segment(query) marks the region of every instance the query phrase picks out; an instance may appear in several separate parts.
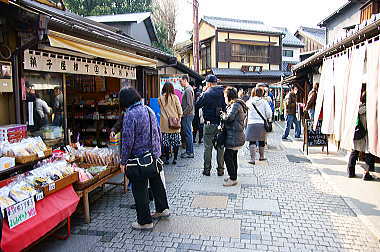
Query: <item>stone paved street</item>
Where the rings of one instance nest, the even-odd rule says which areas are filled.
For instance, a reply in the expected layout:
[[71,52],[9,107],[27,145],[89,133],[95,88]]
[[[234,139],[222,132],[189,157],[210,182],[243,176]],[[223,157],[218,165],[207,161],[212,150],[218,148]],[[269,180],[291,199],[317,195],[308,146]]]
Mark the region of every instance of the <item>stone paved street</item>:
[[135,211],[128,208],[134,202],[131,193],[123,194],[121,188],[117,188],[107,193],[91,206],[92,223],[85,225],[82,218],[74,217],[73,234],[68,241],[55,241],[49,240],[35,249],[55,251],[194,251],[202,250],[209,251],[380,251],[380,244],[362,223],[341,197],[335,192],[306,158],[293,162],[295,157],[286,151],[280,141],[281,133],[278,128],[268,139],[269,147],[267,154],[268,161],[259,163],[254,167],[248,164],[248,151],[246,147],[240,152],[239,183],[238,187],[226,188],[222,186],[223,178],[218,178],[214,169],[211,177],[201,177],[203,159],[202,154],[203,146],[196,146],[196,159],[181,160],[177,166],[167,166],[165,170],[168,195],[172,214],[171,219],[159,221],[152,232],[133,231],[129,225],[135,220]]

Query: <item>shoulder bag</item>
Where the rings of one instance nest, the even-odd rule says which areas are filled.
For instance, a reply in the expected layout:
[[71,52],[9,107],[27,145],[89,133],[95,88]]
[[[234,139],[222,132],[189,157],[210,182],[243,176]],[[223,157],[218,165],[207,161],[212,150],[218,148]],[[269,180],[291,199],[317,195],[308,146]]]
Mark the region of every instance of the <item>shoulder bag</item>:
[[149,116],[150,130],[150,135],[151,139],[150,142],[150,146],[151,150],[146,152],[139,157],[134,157],[128,160],[127,164],[126,175],[130,180],[136,180],[150,178],[157,176],[161,172],[163,167],[163,163],[161,159],[154,157],[153,152],[153,132],[152,127],[151,116],[150,112],[148,108],[146,108]]
[[223,121],[221,121],[219,126],[218,127],[217,133],[214,137],[212,141],[213,145],[215,149],[219,149],[224,147],[226,139],[226,132],[225,125]]
[[[180,118],[173,117],[169,117],[169,115],[164,107],[164,104],[162,107],[168,119],[169,130],[170,129],[176,130],[181,128],[181,123]],[[171,99],[173,99],[172,96],[173,95],[170,95]]]
[[360,119],[360,116],[359,118],[358,116],[357,121],[354,134],[354,140],[359,140],[363,139],[366,135],[366,131]]
[[264,127],[267,133],[268,132],[272,132],[273,128],[272,126],[272,122],[270,122],[266,119],[264,117],[259,111],[256,106],[252,103],[253,106],[256,111],[261,118],[263,119],[264,123]]

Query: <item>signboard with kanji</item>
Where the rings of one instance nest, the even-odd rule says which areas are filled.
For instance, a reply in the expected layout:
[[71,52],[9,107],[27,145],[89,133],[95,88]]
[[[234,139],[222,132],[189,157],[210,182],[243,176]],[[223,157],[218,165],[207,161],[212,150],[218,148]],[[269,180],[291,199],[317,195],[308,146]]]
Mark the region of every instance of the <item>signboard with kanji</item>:
[[30,70],[62,73],[77,74],[100,76],[120,78],[127,79],[136,79],[136,69],[135,67],[116,64],[104,62],[99,62],[94,60],[63,55],[42,52],[29,50],[24,50],[24,69]]

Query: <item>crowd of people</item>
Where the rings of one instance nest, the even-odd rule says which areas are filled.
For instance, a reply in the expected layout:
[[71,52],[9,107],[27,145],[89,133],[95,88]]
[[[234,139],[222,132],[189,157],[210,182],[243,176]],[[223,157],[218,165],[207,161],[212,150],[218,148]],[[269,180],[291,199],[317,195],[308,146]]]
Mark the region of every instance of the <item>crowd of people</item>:
[[[238,152],[248,142],[250,156],[249,163],[255,166],[257,151],[259,161],[265,161],[265,147],[267,143],[267,133],[271,131],[271,124],[274,108],[274,102],[267,87],[259,84],[249,92],[219,85],[217,77],[213,75],[207,75],[204,87],[192,87],[187,76],[183,76],[180,82],[183,89],[182,101],[175,95],[173,84],[169,82],[165,83],[158,101],[160,108],[160,121],[159,125],[152,109],[144,105],[138,92],[132,87],[123,88],[119,93],[120,105],[123,112],[119,121],[112,130],[111,136],[118,132],[122,132],[121,157],[122,170],[128,178],[131,184],[137,213],[137,221],[131,225],[135,229],[153,229],[153,218],[162,218],[170,216],[169,207],[161,170],[164,164],[168,165],[172,157],[172,164],[177,165],[180,147],[183,141],[185,151],[179,156],[183,159],[189,159],[194,158],[194,144],[198,133],[198,144],[204,141],[203,168],[203,176],[210,176],[213,164],[212,159],[213,148],[217,151],[216,164],[217,176],[224,176],[226,167],[228,175],[224,180],[223,187],[236,186],[238,182]],[[295,138],[300,138],[301,134],[300,120],[296,114],[300,112],[297,97],[298,88],[293,86],[285,97],[286,113],[286,128],[282,139],[287,141],[291,127],[295,126]],[[355,166],[360,151],[366,151],[366,136],[354,141],[355,147],[351,154],[348,166],[348,177],[355,177]],[[308,100],[303,109],[306,118],[313,119],[319,84],[315,84],[308,96]],[[364,179],[371,179],[369,172],[374,169],[374,156],[366,154],[366,161],[368,168],[365,172]],[[365,123],[365,95],[362,95],[362,104],[359,110],[359,119]],[[149,207],[149,200],[154,200],[156,212],[151,215]]]
[[[132,87],[122,88],[119,94],[120,105],[123,112],[118,122],[112,129],[111,138],[117,132],[122,132],[121,147],[121,168],[131,182],[137,216],[137,221],[131,225],[136,229],[153,229],[153,219],[166,217],[170,216],[165,186],[161,177],[162,164],[170,164],[170,158],[175,166],[177,162],[182,139],[185,143],[185,151],[179,156],[184,159],[194,158],[194,145],[198,134],[198,143],[204,142],[204,163],[202,175],[211,176],[213,148],[217,153],[217,176],[225,176],[225,166],[229,175],[224,180],[223,186],[236,186],[238,182],[238,152],[248,141],[250,148],[250,164],[255,165],[256,147],[259,151],[259,160],[265,160],[264,151],[267,131],[265,125],[272,121],[273,111],[271,107],[273,102],[268,95],[268,89],[264,86],[259,86],[253,89],[250,93],[238,91],[236,88],[219,86],[217,77],[209,74],[205,81],[205,86],[193,88],[190,84],[187,76],[183,76],[180,82],[183,89],[182,102],[174,93],[174,85],[169,82],[165,83],[158,101],[160,108],[160,122],[159,125],[152,109],[143,104],[139,93]],[[154,199],[156,213],[150,214],[149,203],[150,198]],[[152,189],[148,191],[148,185]]]

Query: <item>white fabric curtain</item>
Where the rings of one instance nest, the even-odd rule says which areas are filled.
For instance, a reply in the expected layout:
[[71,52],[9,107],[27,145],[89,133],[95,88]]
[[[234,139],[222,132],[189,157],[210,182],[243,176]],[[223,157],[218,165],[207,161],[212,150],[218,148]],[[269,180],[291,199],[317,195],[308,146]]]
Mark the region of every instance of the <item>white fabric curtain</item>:
[[321,130],[323,134],[333,134],[334,132],[334,113],[335,115],[334,106],[334,78],[335,80],[334,73],[334,65],[336,59],[332,59],[328,60],[330,61],[325,78],[324,82],[324,91],[323,112],[323,119],[322,123]]
[[366,49],[365,45],[357,49],[353,49],[350,59],[350,68],[349,75],[348,84],[347,88],[349,97],[347,99],[345,114],[344,118],[345,118],[343,134],[344,137],[342,137],[341,146],[344,149],[349,150],[353,149],[353,139],[360,102],[360,98],[363,78],[364,64]]
[[367,62],[366,60],[367,68],[367,88],[366,86],[367,95],[366,108],[368,138],[368,146],[369,152],[375,155],[379,155],[380,154],[378,141],[379,131],[378,123],[380,122],[377,113],[379,104],[378,103],[378,98],[380,90],[379,88],[380,74],[379,68],[380,46],[380,42],[378,41],[372,43],[367,46]]
[[334,75],[335,93],[334,95],[335,99],[335,103],[334,132],[336,141],[341,141],[342,132],[344,117],[343,118],[345,108],[344,104],[346,104],[347,100],[347,78],[349,67],[349,60],[348,55],[349,54],[345,53],[334,60]]
[[316,129],[317,124],[320,113],[322,109],[322,107],[324,96],[324,90],[325,82],[328,73],[327,73],[330,66],[330,59],[328,59],[323,61],[321,73],[319,86],[317,98],[315,107],[314,122],[313,128]]

